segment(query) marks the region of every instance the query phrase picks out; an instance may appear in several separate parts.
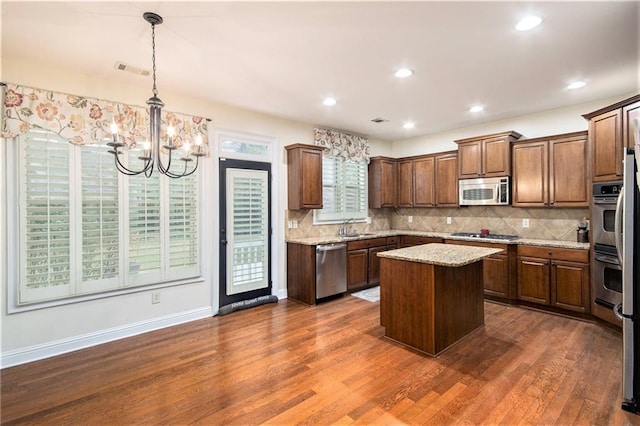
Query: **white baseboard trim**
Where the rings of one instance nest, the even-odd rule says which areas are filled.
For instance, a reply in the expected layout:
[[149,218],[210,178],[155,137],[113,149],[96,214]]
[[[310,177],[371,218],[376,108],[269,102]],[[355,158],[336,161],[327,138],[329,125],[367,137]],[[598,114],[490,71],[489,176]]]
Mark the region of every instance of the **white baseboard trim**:
[[4,352],[0,353],[0,369],[27,363],[55,356],[85,348],[109,342],[192,321],[213,316],[213,311],[211,307],[206,307],[164,317],[156,318],[87,334]]
[[286,289],[278,289],[275,294],[278,298],[279,299],[286,299],[288,295]]

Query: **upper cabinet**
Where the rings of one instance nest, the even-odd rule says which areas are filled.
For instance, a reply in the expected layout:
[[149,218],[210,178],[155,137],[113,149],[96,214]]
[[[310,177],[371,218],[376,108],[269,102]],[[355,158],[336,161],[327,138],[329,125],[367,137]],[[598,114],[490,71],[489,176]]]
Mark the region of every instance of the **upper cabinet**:
[[458,167],[458,156],[457,152],[451,152],[440,154],[435,156],[435,204],[439,207],[457,207],[459,202],[457,173]]
[[295,144],[284,147],[287,151],[288,193],[288,210],[315,209],[322,209],[323,205],[322,188],[322,157],[324,148],[320,146],[300,144]]
[[591,151],[592,181],[597,182],[617,180],[622,179],[623,148],[633,146],[633,131],[632,124],[634,119],[640,119],[640,94],[602,109],[582,116],[589,120],[589,135]]
[[397,204],[396,187],[397,165],[395,159],[387,157],[371,157],[368,169],[368,190],[369,208],[395,207]]
[[453,151],[432,155],[408,158],[398,160],[397,186],[398,202],[398,207],[449,207],[458,205],[457,160],[457,152]]
[[406,159],[402,159],[397,161],[397,203],[399,207],[413,207],[413,199],[414,195],[413,182],[413,160]]
[[511,176],[511,164],[510,147],[511,143],[517,140],[521,135],[514,131],[500,133],[458,140],[454,141],[458,144],[458,164],[457,177],[461,179],[487,177]]
[[576,132],[567,134],[531,139],[514,143],[512,147],[513,173],[513,180],[512,205],[516,207],[589,207],[589,186],[587,168],[587,132]]

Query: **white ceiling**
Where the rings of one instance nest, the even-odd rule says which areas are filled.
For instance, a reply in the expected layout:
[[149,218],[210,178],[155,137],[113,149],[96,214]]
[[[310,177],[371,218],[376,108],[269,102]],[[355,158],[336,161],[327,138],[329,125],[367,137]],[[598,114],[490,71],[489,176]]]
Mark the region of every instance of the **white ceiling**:
[[[234,105],[307,123],[345,130],[385,140],[397,140],[534,112],[636,92],[640,87],[639,64],[639,2],[184,2],[15,2],[2,0],[2,61],[12,58],[47,63],[100,78],[148,86],[151,93],[151,78],[114,70],[116,61],[146,69],[151,69],[151,29],[141,16],[146,11],[156,12],[165,19],[156,29],[158,90],[161,98],[163,90]],[[530,12],[543,17],[542,25],[529,32],[519,33],[513,28],[517,20]],[[397,68],[405,66],[416,70],[412,77],[400,80],[392,75]],[[564,87],[574,79],[585,79],[589,85],[574,92]],[[325,96],[335,96],[339,104],[330,108],[321,103]],[[472,115],[467,109],[478,102],[486,106],[485,111]],[[402,129],[403,122],[415,121],[416,129]],[[379,125],[370,121],[377,117],[390,120]]]

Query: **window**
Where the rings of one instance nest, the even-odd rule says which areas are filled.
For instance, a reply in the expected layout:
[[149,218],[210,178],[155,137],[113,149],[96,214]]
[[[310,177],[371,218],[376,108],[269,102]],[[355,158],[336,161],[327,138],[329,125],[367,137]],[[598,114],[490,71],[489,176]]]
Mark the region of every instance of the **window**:
[[367,183],[367,165],[365,161],[357,162],[349,159],[331,158],[323,157],[323,210],[314,210],[314,223],[328,223],[349,220],[347,219],[364,220],[368,216]]
[[[200,274],[199,251],[199,173],[180,179],[169,179],[155,172],[150,179],[143,176],[124,177],[116,171],[106,145],[92,145],[76,146],[52,133],[34,130],[16,139],[16,203],[7,203],[16,206],[17,279],[18,283],[16,305],[25,305],[196,277]],[[139,152],[131,150],[128,161],[136,161]]]

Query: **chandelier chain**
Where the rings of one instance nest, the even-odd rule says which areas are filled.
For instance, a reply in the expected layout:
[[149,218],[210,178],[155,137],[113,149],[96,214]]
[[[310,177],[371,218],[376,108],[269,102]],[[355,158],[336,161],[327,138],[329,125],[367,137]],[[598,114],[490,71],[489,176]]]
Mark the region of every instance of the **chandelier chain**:
[[152,53],[153,85],[153,89],[152,91],[154,96],[157,96],[158,92],[157,93],[156,78],[156,61],[155,48],[156,50],[155,43],[155,24],[152,23],[151,28],[152,26]]

